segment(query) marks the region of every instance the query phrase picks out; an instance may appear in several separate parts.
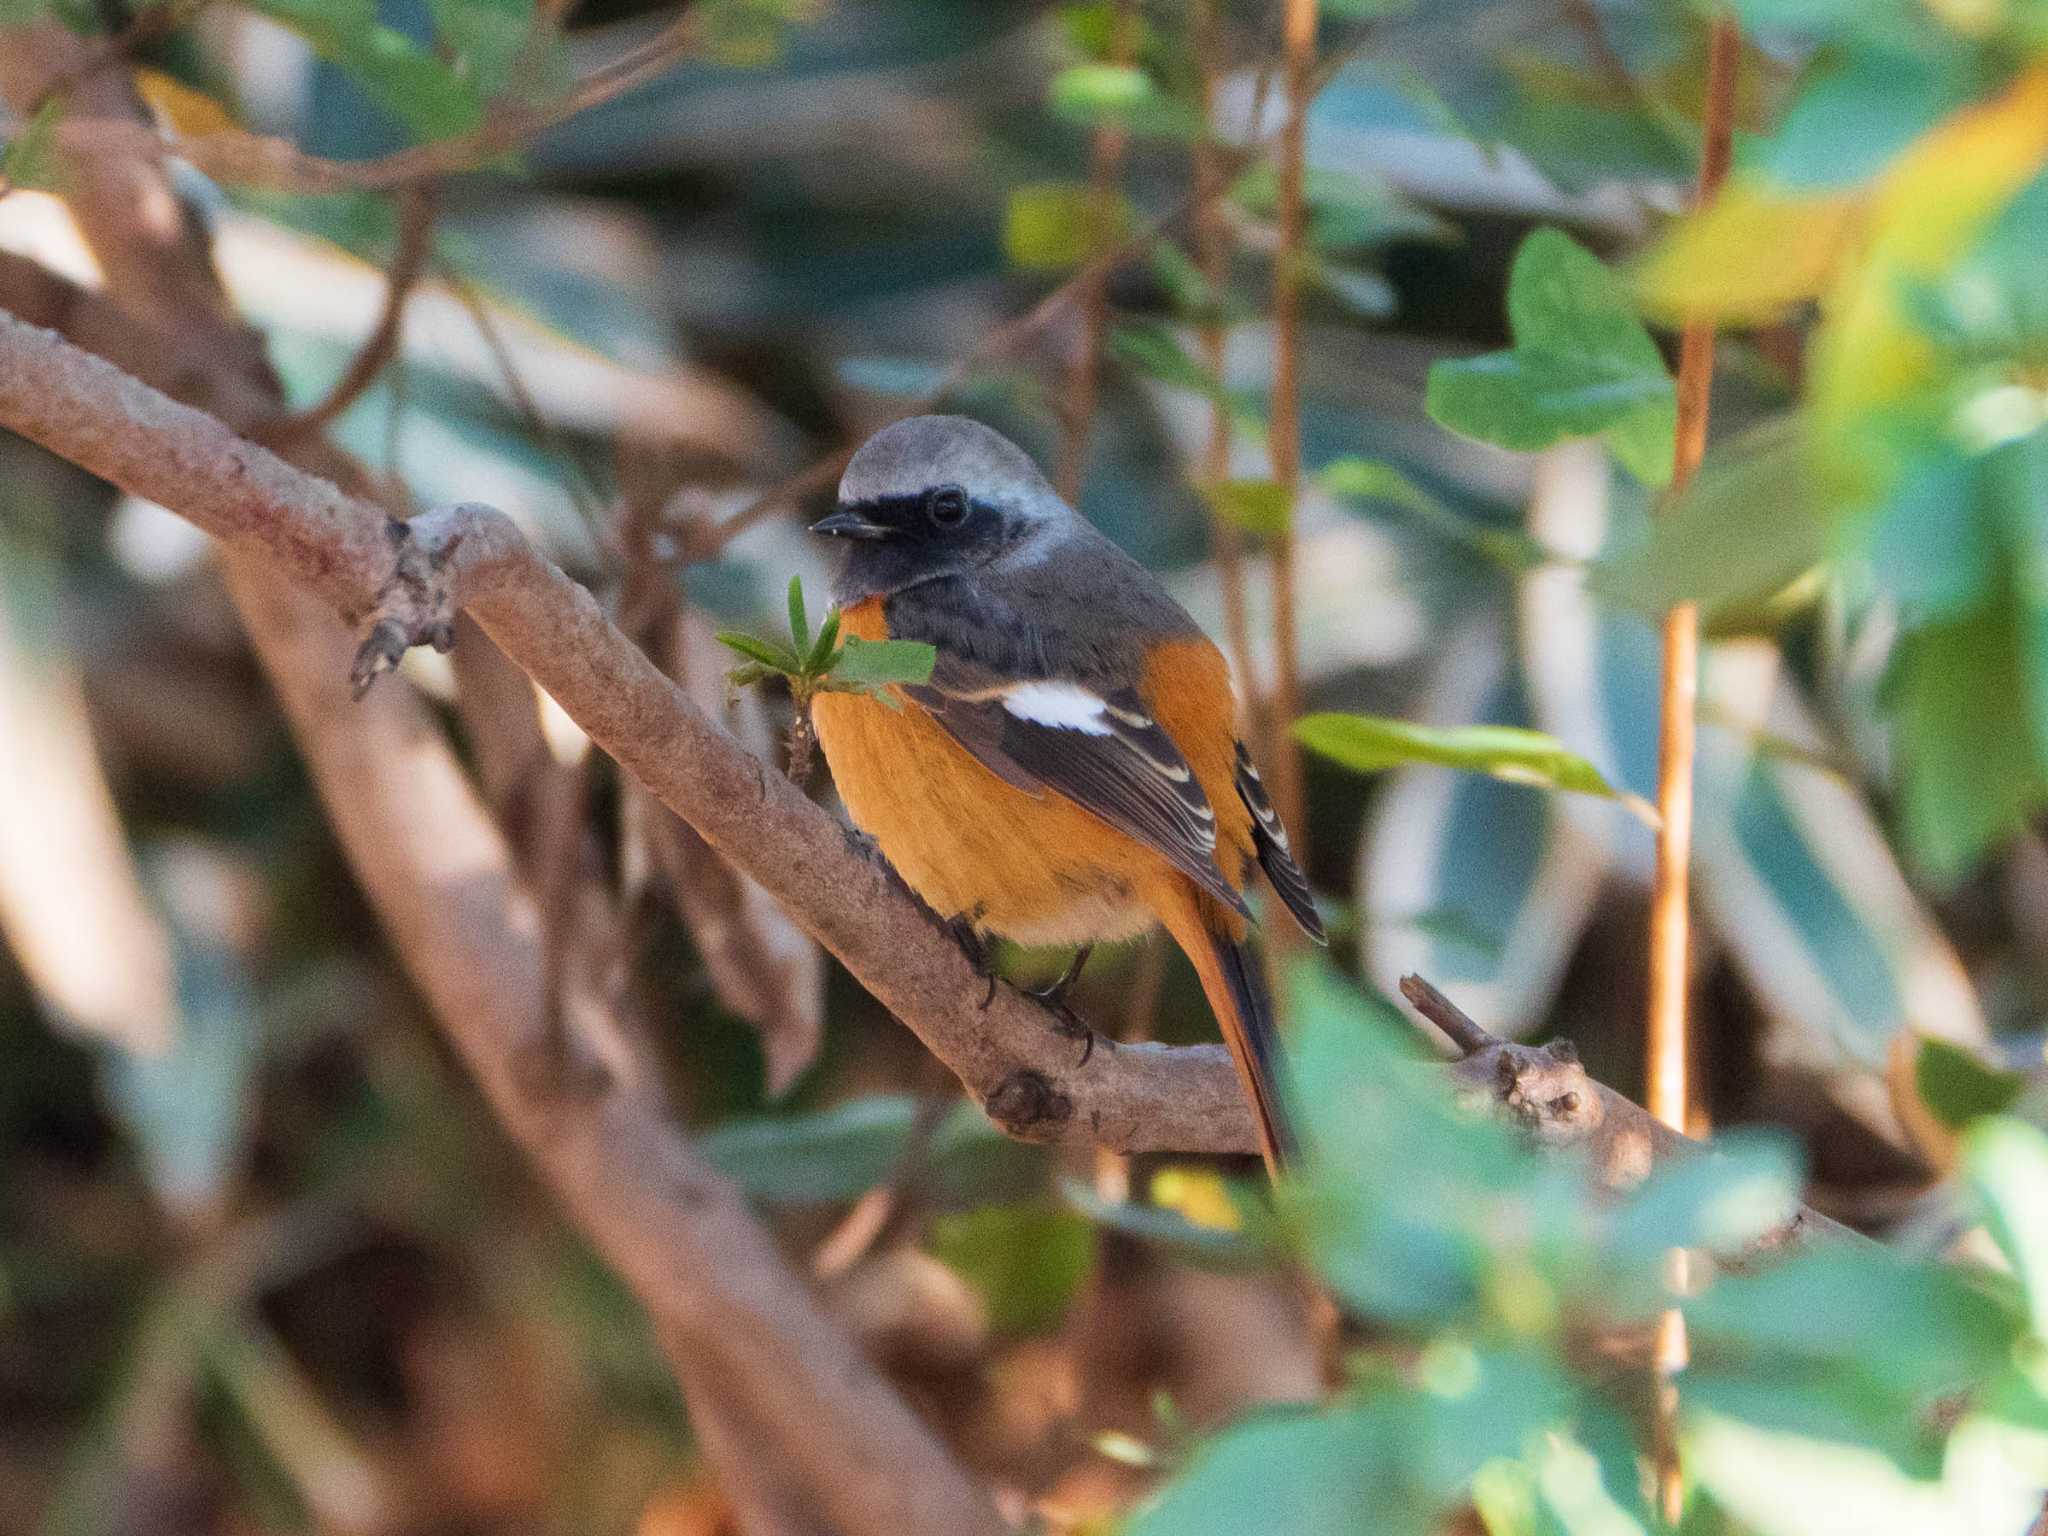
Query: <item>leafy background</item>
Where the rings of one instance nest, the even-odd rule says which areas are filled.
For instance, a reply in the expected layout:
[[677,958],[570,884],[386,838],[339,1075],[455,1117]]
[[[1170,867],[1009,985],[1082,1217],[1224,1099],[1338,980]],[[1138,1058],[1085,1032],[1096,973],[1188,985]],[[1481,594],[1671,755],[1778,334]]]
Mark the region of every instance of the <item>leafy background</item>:
[[[1719,1278],[1687,1301],[1687,1531],[2020,1531],[2041,1507],[2048,1147],[2034,1128],[2048,991],[2048,431],[2048,11],[2032,0],[1746,0],[1736,176],[1714,212],[1679,218],[1698,144],[1707,17],[1677,0],[1552,6],[1328,0],[1309,143],[1303,495],[1290,506],[1264,456],[1276,184],[1255,150],[1224,201],[1235,254],[1220,292],[1201,277],[1184,212],[1202,80],[1188,6],[1147,2],[1127,48],[1114,9],[987,0],[699,0],[703,45],[677,68],[445,186],[398,362],[337,424],[338,438],[420,504],[478,496],[507,508],[592,587],[623,603],[636,512],[703,525],[937,390],[1054,462],[1075,314],[986,346],[1107,243],[1165,222],[1116,268],[1081,506],[1220,631],[1216,531],[1299,537],[1312,871],[1339,936],[1331,971],[1296,971],[1288,993],[1309,1167],[1271,1203],[1232,1167],[1058,1159],[997,1137],[875,1006],[699,850],[662,841],[602,763],[584,781],[636,995],[694,1126],[965,1460],[1059,1529],[1589,1533],[1661,1528],[1636,1475],[1648,1433],[1639,1375],[1601,1362],[1664,1302],[1663,1252],[1738,1247],[1797,1195],[1883,1238]],[[348,877],[195,536],[9,439],[0,466],[0,1529],[716,1530],[724,1516],[671,1385],[624,1293],[553,1215],[429,1031]],[[588,0],[544,43],[527,0],[225,0],[174,9],[141,49],[144,94],[179,134],[263,132],[345,160],[474,130],[504,101],[542,100],[668,20],[665,8]],[[1683,598],[1705,617],[1696,874],[1700,1121],[1725,1133],[1712,1173],[1674,1170],[1617,1202],[1445,1103],[1380,994],[1415,969],[1505,1034],[1572,1037],[1603,1081],[1637,1083],[1660,609]],[[302,195],[192,178],[228,285],[299,403],[320,398],[372,325],[399,218],[388,194]],[[792,573],[821,591],[819,558],[786,516],[658,578],[689,604],[669,665],[726,708],[712,629],[778,634]],[[84,270],[53,186],[62,101],[9,125],[0,248]],[[1199,1039],[1206,1016],[1179,962],[1146,948],[1098,959],[1078,1003],[1105,1030]],[[1674,412],[1669,326],[1690,315],[1724,322],[1712,453],[1692,490],[1666,506]],[[1272,16],[1223,5],[1218,117],[1235,143],[1270,132]],[[1324,1391],[1288,1263],[1304,1263],[1368,1324],[1338,1391]],[[3,0],[0,23],[121,27],[119,7]],[[786,690],[731,706],[762,751],[780,750]],[[1106,124],[1131,140],[1113,196],[1090,186],[1091,145]],[[1198,469],[1216,402],[1237,425],[1225,479]],[[882,1190],[892,1213],[864,1251],[841,1222]],[[1270,598],[1252,581],[1253,672],[1269,675]],[[1229,328],[1221,375],[1202,364],[1202,324]],[[449,701],[446,664],[415,655],[414,681]]]

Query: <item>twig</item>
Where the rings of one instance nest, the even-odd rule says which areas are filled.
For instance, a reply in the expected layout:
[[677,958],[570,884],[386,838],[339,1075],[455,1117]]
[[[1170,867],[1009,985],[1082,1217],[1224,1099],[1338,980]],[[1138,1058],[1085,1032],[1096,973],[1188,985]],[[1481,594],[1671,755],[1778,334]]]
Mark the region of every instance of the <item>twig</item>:
[[1589,61],[1612,93],[1633,103],[1642,101],[1641,88],[1628,66],[1607,36],[1591,0],[1560,0],[1560,10],[1567,21],[1580,36]]
[[1273,639],[1276,656],[1275,686],[1267,702],[1268,758],[1266,769],[1282,821],[1305,843],[1307,832],[1300,755],[1290,730],[1302,707],[1298,627],[1295,516],[1301,481],[1300,400],[1300,302],[1306,263],[1305,144],[1307,111],[1313,93],[1318,0],[1284,0],[1283,27],[1286,79],[1286,108],[1280,144],[1278,190],[1279,244],[1275,257],[1272,300],[1274,356],[1269,435],[1273,477],[1283,489],[1290,513],[1273,542]]
[[[1686,1020],[1688,983],[1689,870],[1693,793],[1693,755],[1699,643],[1697,609],[1686,603],[1672,610],[1665,619],[1661,693],[1658,798],[1660,821],[1650,930],[1647,1107],[1672,1127],[1683,1130],[1688,1107],[1688,1046]],[[1711,321],[1689,323],[1682,332],[1677,386],[1678,418],[1671,496],[1681,492],[1699,466],[1706,444],[1715,337]],[[1733,22],[1724,18],[1714,24],[1710,51],[1705,136],[1697,204],[1711,204],[1726,174],[1730,156],[1739,37]]]
[[[1639,1184],[1657,1165],[1672,1159],[1707,1154],[1711,1148],[1663,1125],[1638,1105],[1589,1076],[1568,1039],[1536,1047],[1500,1039],[1473,1020],[1438,989],[1417,975],[1402,977],[1400,989],[1416,1010],[1454,1042],[1462,1057],[1447,1067],[1459,1090],[1508,1117],[1539,1150],[1583,1152],[1602,1184],[1620,1190]],[[1859,1233],[1802,1204],[1782,1227],[1758,1240],[1744,1257],[1754,1259],[1817,1239],[1867,1242]]]
[[494,104],[480,129],[361,161],[341,161],[308,154],[282,139],[237,130],[162,139],[146,124],[92,117],[69,118],[57,128],[59,144],[83,154],[131,154],[170,151],[218,181],[313,195],[355,190],[386,191],[414,183],[438,180],[482,167],[521,147],[546,130],[643,85],[695,50],[703,27],[691,11],[675,19],[652,39],[587,75],[562,96],[541,105]]
[[326,397],[311,406],[255,425],[250,436],[275,448],[302,434],[319,431],[337,419],[372,386],[395,355],[402,339],[405,307],[425,269],[432,250],[434,221],[438,202],[437,188],[430,182],[402,189],[398,197],[396,246],[388,273],[384,307],[374,330]]
[[[1646,1099],[1650,1113],[1676,1131],[1686,1127],[1689,1098],[1689,892],[1699,648],[1698,608],[1685,602],[1665,617],[1660,685],[1658,828],[1650,921]],[[1711,205],[1730,165],[1740,38],[1733,18],[1722,15],[1712,23],[1696,207]],[[1683,1509],[1684,1484],[1677,1446],[1678,1393],[1675,1379],[1688,1360],[1683,1314],[1673,1308],[1662,1315],[1657,1336],[1654,1459],[1658,1501],[1666,1523],[1676,1526]],[[1704,458],[1716,337],[1711,321],[1693,321],[1682,330],[1677,388],[1677,415],[1671,497],[1681,493]],[[1673,1280],[1683,1286],[1686,1256],[1673,1253]]]
[[1442,1030],[1464,1058],[1503,1043],[1473,1020],[1443,993],[1419,975],[1410,974],[1400,978],[1400,990],[1419,1014]]
[[[1098,272],[1083,294],[1082,339],[1070,366],[1062,408],[1062,431],[1054,484],[1068,504],[1078,506],[1099,394],[1101,359],[1109,322],[1109,270]],[[1111,119],[1096,127],[1091,148],[1090,197],[1090,238],[1101,240],[1111,228],[1119,203],[1119,180],[1127,143],[1127,132]],[[1112,65],[1129,66],[1135,51],[1139,18],[1135,0],[1115,0],[1108,60]]]
[[473,279],[444,260],[435,262],[437,274],[463,306],[493,360],[508,396],[525,424],[547,450],[568,466],[576,484],[570,488],[571,501],[593,539],[601,544],[605,536],[600,513],[605,494],[582,454],[543,412],[527,384],[512,351]]
[[165,36],[206,9],[212,0],[168,0],[136,12],[119,30],[92,43],[89,49],[50,76],[21,114],[30,119],[52,99],[65,94],[108,66],[123,63],[138,49]]

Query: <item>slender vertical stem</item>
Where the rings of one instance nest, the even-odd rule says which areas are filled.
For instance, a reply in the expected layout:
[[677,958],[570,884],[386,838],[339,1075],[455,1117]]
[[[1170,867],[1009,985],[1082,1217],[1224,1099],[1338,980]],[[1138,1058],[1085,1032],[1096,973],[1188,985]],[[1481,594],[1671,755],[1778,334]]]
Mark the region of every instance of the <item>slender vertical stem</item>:
[[[1689,874],[1694,791],[1693,778],[1699,645],[1698,614],[1693,604],[1682,604],[1667,613],[1663,626],[1658,795],[1660,822],[1651,913],[1647,1034],[1647,1109],[1665,1124],[1683,1133],[1688,1109]],[[1712,24],[1697,207],[1713,202],[1729,168],[1740,39],[1733,19],[1722,15]],[[1706,445],[1715,339],[1711,322],[1693,321],[1682,330],[1677,387],[1677,423],[1671,496],[1681,492],[1699,467]],[[1658,1504],[1666,1524],[1676,1525],[1683,1514],[1684,1489],[1676,1450],[1677,1374],[1686,1364],[1688,1349],[1682,1314],[1673,1309],[1662,1317],[1656,1345],[1657,1397],[1655,1462]],[[1671,1254],[1671,1278],[1675,1289],[1685,1286],[1685,1254]]]
[[[1647,1108],[1665,1124],[1683,1131],[1687,1105],[1687,1031],[1690,853],[1693,800],[1693,758],[1698,659],[1698,616],[1692,604],[1671,609],[1664,622],[1658,803],[1661,820],[1651,918],[1649,969]],[[1674,495],[1690,481],[1705,451],[1715,341],[1711,322],[1689,322],[1682,332],[1677,390],[1678,424],[1672,490]],[[1700,207],[1712,202],[1728,170],[1739,40],[1734,21],[1723,18],[1713,25],[1708,79],[1705,135],[1697,198]]]
[[[1283,21],[1286,97],[1278,170],[1279,247],[1275,260],[1273,299],[1274,358],[1269,441],[1274,478],[1293,502],[1298,496],[1301,477],[1299,349],[1299,315],[1305,230],[1304,165],[1307,110],[1313,93],[1318,0],[1284,0]],[[1305,837],[1304,799],[1299,753],[1288,731],[1301,710],[1296,575],[1296,543],[1291,513],[1287,527],[1273,542],[1273,636],[1276,655],[1276,684],[1270,703],[1271,760],[1268,772],[1277,809],[1298,840]]]
[[[1100,363],[1110,320],[1108,290],[1111,268],[1101,265],[1092,274],[1081,297],[1083,335],[1069,369],[1063,409],[1063,426],[1056,477],[1056,487],[1067,502],[1077,504],[1083,483],[1099,392]],[[1090,222],[1097,250],[1108,250],[1122,237],[1115,218],[1127,136],[1120,124],[1106,120],[1095,130],[1091,156]],[[1128,66],[1135,56],[1139,17],[1136,0],[1117,0],[1108,62]]]
[[[1211,307],[1199,330],[1203,369],[1220,384],[1224,376],[1227,334],[1223,310],[1231,256],[1231,229],[1220,202],[1226,173],[1214,118],[1223,69],[1221,32],[1216,0],[1194,0],[1192,27],[1194,48],[1200,73],[1203,132],[1194,150],[1196,255]],[[1247,701],[1257,698],[1245,587],[1243,533],[1227,517],[1212,517],[1212,537],[1222,590],[1225,637],[1237,683]],[[1212,401],[1201,473],[1205,483],[1213,484],[1229,478],[1233,424],[1227,403],[1219,394]],[[1254,706],[1251,745],[1259,762],[1271,762],[1272,754],[1262,726],[1260,713]]]

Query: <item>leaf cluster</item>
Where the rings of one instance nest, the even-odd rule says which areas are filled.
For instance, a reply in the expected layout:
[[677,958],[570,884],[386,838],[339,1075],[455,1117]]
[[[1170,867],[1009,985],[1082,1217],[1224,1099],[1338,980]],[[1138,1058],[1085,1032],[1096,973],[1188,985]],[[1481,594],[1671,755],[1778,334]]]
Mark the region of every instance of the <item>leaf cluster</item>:
[[853,693],[877,699],[892,708],[902,707],[891,689],[899,685],[917,685],[928,681],[937,657],[933,647],[922,642],[895,640],[871,641],[842,633],[840,610],[830,609],[814,635],[810,629],[800,577],[792,577],[787,590],[788,642],[764,640],[740,631],[719,631],[718,640],[747,660],[728,674],[733,687],[753,686],[771,677],[782,677],[802,705],[821,692]]

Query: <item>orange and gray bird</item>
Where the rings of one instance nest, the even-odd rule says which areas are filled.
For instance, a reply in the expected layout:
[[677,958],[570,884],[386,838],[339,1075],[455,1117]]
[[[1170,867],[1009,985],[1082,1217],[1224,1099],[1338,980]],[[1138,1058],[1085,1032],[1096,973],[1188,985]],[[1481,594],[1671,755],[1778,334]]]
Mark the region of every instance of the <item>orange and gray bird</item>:
[[833,588],[848,635],[924,641],[937,652],[929,683],[900,687],[900,709],[859,693],[823,693],[814,703],[816,733],[846,809],[907,884],[977,952],[987,935],[1029,946],[1078,946],[1074,964],[1046,995],[1058,1007],[1093,944],[1134,938],[1161,924],[1191,959],[1243,1081],[1270,1169],[1291,1152],[1275,1084],[1277,1040],[1271,998],[1250,939],[1246,889],[1255,862],[1303,930],[1325,941],[1309,887],[1239,731],[1228,662],[1156,578],[1064,503],[1026,453],[994,430],[964,417],[924,415],[879,431],[848,463],[835,509],[812,529],[845,545]]

